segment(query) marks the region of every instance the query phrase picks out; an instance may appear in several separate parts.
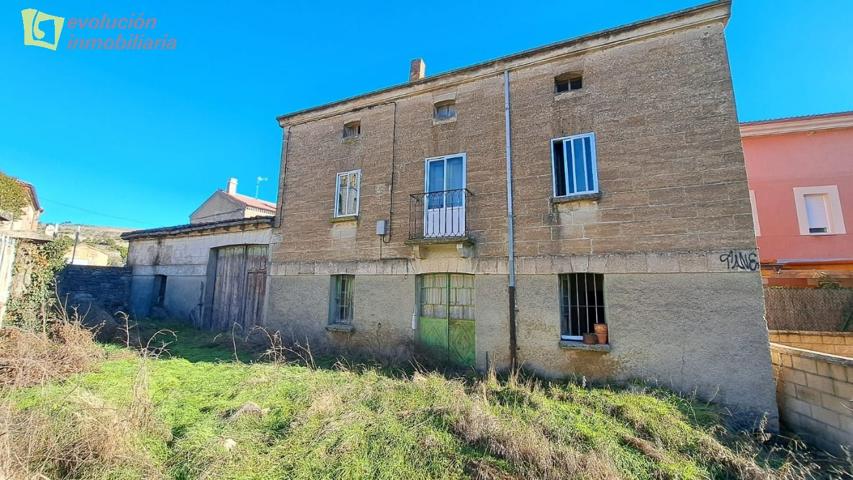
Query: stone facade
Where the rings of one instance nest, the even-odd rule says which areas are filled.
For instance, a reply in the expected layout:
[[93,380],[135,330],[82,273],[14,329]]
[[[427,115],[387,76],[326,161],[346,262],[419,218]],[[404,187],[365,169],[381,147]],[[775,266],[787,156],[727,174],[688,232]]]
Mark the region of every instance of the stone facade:
[[[504,71],[509,76],[516,261],[518,360],[526,367],[548,376],[582,375],[602,379],[648,378],[675,389],[724,402],[749,420],[766,413],[774,428],[776,411],[759,275],[753,265],[730,263],[731,251],[745,259],[756,254],[747,186],[723,34],[730,6],[721,2],[519,54],[279,118],[284,133],[278,215],[273,234],[266,325],[311,341],[316,348],[381,350],[390,355],[405,354],[416,340],[418,274],[455,271],[474,275],[476,367],[509,365],[507,189],[505,144]],[[440,245],[411,242],[409,196],[425,191],[425,159],[465,152],[467,187],[472,194],[465,208],[469,239]],[[575,272],[602,273],[610,343],[603,351],[586,351],[560,339],[558,275]],[[589,132],[595,132],[600,194],[583,200],[553,199],[551,139]],[[355,275],[352,332],[327,331],[331,280],[331,274]],[[336,173],[361,170],[359,216],[333,222]],[[555,94],[554,78],[569,72],[582,72],[583,89]],[[432,119],[435,103],[453,99],[457,117],[449,121]],[[360,121],[360,136],[342,139],[343,124]],[[375,223],[388,219],[390,233],[378,237]]]
[[[127,312],[132,276],[132,269],[128,267],[118,267],[86,265],[67,265],[58,276],[57,288],[61,299],[67,302],[68,306],[85,304],[87,302],[94,302],[107,310],[109,314],[114,314],[119,311]],[[81,314],[85,313],[85,308],[81,308]]]

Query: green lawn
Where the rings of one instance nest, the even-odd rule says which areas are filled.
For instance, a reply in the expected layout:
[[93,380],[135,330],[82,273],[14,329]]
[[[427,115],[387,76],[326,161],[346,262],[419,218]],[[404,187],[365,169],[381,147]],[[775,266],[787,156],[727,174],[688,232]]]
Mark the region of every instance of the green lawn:
[[[729,436],[720,426],[720,416],[714,408],[659,390],[637,386],[627,389],[588,387],[572,383],[544,383],[516,379],[451,379],[436,373],[389,373],[369,368],[341,369],[247,362],[257,356],[244,352],[241,362],[235,362],[230,338],[216,338],[206,333],[179,328],[177,341],[168,346],[171,356],[145,360],[118,347],[107,347],[108,357],[96,369],[47,386],[21,390],[13,395],[17,415],[34,425],[26,440],[41,449],[38,436],[51,437],[82,453],[70,460],[49,459],[30,465],[32,471],[42,470],[48,477],[98,478],[323,479],[541,478],[759,478],[791,474],[780,454],[767,454],[745,440],[735,450],[717,440]],[[251,402],[262,411],[235,416],[234,412]]]

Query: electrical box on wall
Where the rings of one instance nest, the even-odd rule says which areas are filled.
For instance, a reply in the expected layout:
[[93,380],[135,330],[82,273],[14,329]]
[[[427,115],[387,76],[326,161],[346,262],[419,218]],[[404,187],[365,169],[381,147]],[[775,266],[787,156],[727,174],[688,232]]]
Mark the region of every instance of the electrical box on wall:
[[378,220],[376,223],[376,234],[380,236],[384,236],[387,235],[388,231],[388,220]]

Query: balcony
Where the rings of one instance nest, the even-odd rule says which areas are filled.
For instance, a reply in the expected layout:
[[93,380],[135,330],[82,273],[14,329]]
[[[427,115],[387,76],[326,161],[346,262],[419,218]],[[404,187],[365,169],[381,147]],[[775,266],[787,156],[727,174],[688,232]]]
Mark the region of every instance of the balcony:
[[[433,244],[456,244],[462,256],[469,256],[463,249],[472,245],[467,224],[467,210],[473,194],[467,189],[456,189],[431,192],[423,192],[410,195],[409,212],[409,237],[407,243],[416,247]],[[414,253],[419,257],[419,250]]]

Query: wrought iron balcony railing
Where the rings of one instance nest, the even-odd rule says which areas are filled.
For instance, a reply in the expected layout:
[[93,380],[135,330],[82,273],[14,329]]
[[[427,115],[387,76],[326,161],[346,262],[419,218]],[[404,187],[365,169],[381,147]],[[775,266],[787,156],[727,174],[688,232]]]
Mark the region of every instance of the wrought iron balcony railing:
[[424,192],[410,195],[409,221],[409,240],[435,240],[461,238],[468,238],[467,213],[468,205],[473,194],[467,188],[433,192]]

